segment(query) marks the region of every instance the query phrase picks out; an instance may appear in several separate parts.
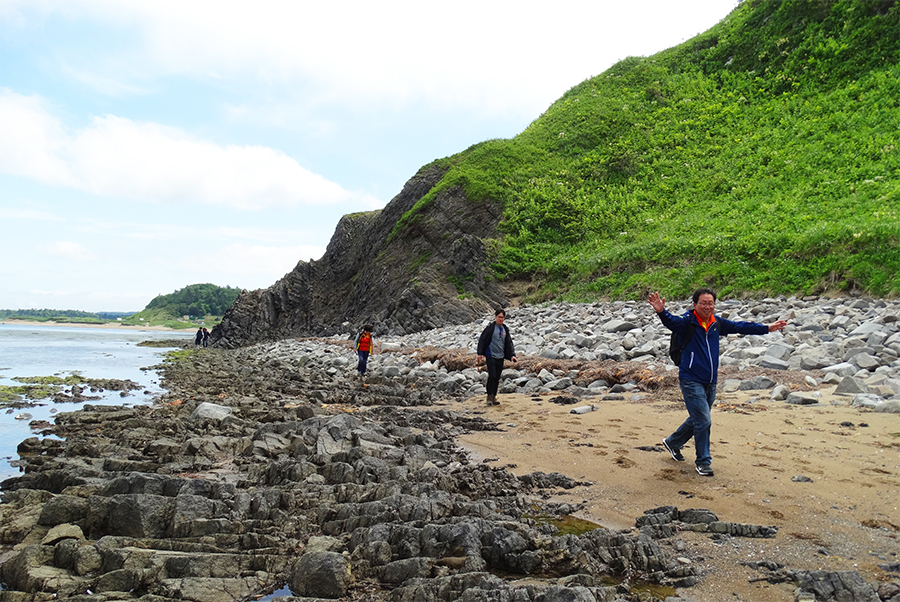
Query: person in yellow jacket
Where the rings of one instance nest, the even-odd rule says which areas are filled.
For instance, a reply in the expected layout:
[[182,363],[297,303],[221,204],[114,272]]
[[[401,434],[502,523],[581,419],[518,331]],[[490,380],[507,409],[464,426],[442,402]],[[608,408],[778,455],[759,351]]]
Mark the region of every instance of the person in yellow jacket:
[[374,352],[374,339],[371,332],[372,328],[371,324],[366,324],[358,334],[355,339],[355,348],[359,357],[357,368],[358,378],[363,378],[367,368],[367,363],[369,355]]

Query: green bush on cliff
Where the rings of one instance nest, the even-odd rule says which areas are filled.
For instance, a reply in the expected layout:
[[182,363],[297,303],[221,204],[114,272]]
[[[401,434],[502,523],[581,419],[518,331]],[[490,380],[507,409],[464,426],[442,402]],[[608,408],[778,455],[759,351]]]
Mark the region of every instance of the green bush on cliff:
[[684,295],[700,284],[710,284],[725,294],[785,294],[861,290],[877,295],[900,294],[900,29],[900,4],[892,1],[855,0],[770,2],[746,0],[719,24],[691,41],[648,58],[629,58],[571,89],[515,139],[484,142],[445,160],[450,167],[442,181],[397,224],[393,236],[403,231],[435,195],[450,187],[459,187],[472,202],[495,201],[504,206],[494,271],[500,279],[528,279],[540,285],[538,295],[584,300],[601,296],[632,297],[658,287],[671,296]]

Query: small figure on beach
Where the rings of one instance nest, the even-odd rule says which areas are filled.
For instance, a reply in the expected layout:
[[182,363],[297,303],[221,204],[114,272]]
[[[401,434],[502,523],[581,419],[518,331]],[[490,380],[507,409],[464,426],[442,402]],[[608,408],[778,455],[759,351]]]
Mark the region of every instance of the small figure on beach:
[[359,379],[364,378],[367,368],[367,362],[370,354],[374,352],[374,338],[372,334],[372,326],[366,323],[357,334],[355,340],[355,347],[358,357],[358,361],[357,370]]
[[205,328],[202,328],[202,345],[204,348],[208,347],[209,340],[210,334],[207,328],[203,327]]
[[203,327],[199,328],[195,336],[195,345],[199,347],[202,343],[203,339]]
[[487,392],[486,405],[499,405],[497,398],[497,393],[505,359],[517,362],[514,346],[508,328],[504,325],[506,314],[505,310],[499,308],[495,313],[495,320],[486,327],[481,334],[478,342],[476,363],[480,364],[483,357],[488,371]]
[[698,288],[692,295],[694,311],[687,311],[681,316],[676,316],[665,310],[665,300],[656,292],[650,293],[648,301],[655,311],[664,326],[679,336],[683,350],[679,367],[679,383],[689,416],[676,431],[663,440],[663,445],[675,461],[685,461],[681,449],[693,436],[696,450],[696,470],[702,476],[713,476],[710,451],[711,409],[715,401],[719,358],[719,337],[731,334],[763,334],[784,329],[787,323],[783,319],[768,325],[746,321],[731,321],[715,315],[716,294],[710,288]]

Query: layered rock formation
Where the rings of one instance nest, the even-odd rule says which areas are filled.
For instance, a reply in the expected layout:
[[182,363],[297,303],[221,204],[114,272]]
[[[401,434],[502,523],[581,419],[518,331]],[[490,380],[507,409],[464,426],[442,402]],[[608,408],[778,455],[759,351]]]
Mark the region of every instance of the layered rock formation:
[[[450,602],[466,591],[471,600],[572,600],[623,602],[637,599],[626,586],[607,585],[635,576],[672,587],[697,584],[699,569],[673,561],[672,541],[686,522],[705,532],[717,517],[707,512],[698,521],[672,508],[639,529],[616,531],[596,528],[579,535],[562,535],[554,524],[581,506],[538,501],[546,490],[587,486],[561,474],[531,473],[519,478],[503,469],[472,463],[452,439],[465,430],[498,428],[492,422],[454,412],[427,408],[435,391],[410,392],[391,380],[364,390],[331,384],[327,370],[313,369],[281,380],[243,351],[208,350],[188,361],[166,365],[166,382],[173,390],[165,403],[152,407],[85,406],[79,411],[60,414],[52,431],[64,440],[30,438],[18,447],[26,473],[3,482],[0,509],[0,601],[67,599],[94,602],[119,600],[221,602],[256,598],[288,583],[293,594],[307,598]],[[547,585],[514,585],[495,573],[541,576]],[[348,402],[374,408],[362,413],[341,411]],[[417,410],[397,407],[414,403],[425,406]]]
[[[294,594],[281,599],[339,598],[375,602],[521,601],[526,602],[676,600],[675,592],[724,575],[707,572],[683,539],[689,533],[734,548],[734,537],[757,540],[791,537],[768,525],[734,522],[703,508],[656,507],[636,518],[633,529],[594,529],[566,534],[561,528],[572,514],[584,512],[584,491],[593,484],[559,473],[532,472],[518,476],[503,467],[474,462],[455,440],[465,432],[508,428],[466,410],[454,411],[435,403],[484,393],[471,356],[454,360],[453,348],[470,348],[481,323],[384,340],[365,385],[354,380],[346,339],[287,340],[230,350],[202,349],[165,364],[163,372],[169,393],[152,407],[84,406],[80,411],[60,413],[46,431],[58,438],[29,438],[18,447],[23,474],[0,484],[0,602],[64,599],[86,602],[190,600],[208,602],[254,599],[286,586]],[[862,389],[879,398],[875,411],[897,407],[898,327],[896,302],[858,299],[812,301],[775,299],[758,303],[721,302],[728,312],[768,321],[776,311],[793,313],[788,332],[770,335],[770,346],[746,337],[728,342],[722,364],[754,370],[722,388],[776,391],[793,382],[848,382],[846,396],[856,400]],[[659,373],[639,364],[666,358],[661,328],[645,303],[519,308],[520,369],[506,371],[505,390],[560,395],[558,403],[600,401],[619,391],[631,391],[636,401]],[[760,573],[752,579],[797,589],[793,600],[876,602],[896,599],[900,581],[870,584],[855,570],[803,570],[759,556],[743,564]],[[807,375],[770,367],[777,381],[754,374],[774,361],[777,350],[789,369],[811,364],[818,349],[826,366]],[[863,550],[893,550],[894,531],[871,527]],[[571,504],[543,501],[571,490]],[[900,573],[891,555],[885,555],[884,572]],[[607,383],[591,377],[603,372],[600,362],[609,364]],[[544,375],[546,361],[569,367]],[[426,356],[439,350],[446,355],[441,366]],[[637,586],[642,580],[654,585],[655,598]]]
[[433,164],[422,168],[382,211],[343,216],[321,260],[300,263],[288,274],[269,288],[242,293],[211,333],[213,345],[230,348],[295,336],[331,334],[348,322],[357,328],[367,321],[376,326],[376,332],[408,333],[445,325],[470,321],[494,306],[504,305],[507,301],[501,288],[484,271],[489,262],[484,240],[494,233],[502,211],[495,202],[470,202],[458,188],[443,191],[421,208],[405,229],[390,236],[399,220],[439,182],[446,170]]

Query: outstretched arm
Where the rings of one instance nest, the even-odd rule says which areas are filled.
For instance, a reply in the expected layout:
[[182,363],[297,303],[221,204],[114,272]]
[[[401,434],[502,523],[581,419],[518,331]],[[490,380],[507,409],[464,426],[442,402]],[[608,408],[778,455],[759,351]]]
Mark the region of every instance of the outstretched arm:
[[650,293],[648,301],[655,311],[658,313],[662,312],[665,308],[665,298],[660,297],[659,293],[654,291]]

